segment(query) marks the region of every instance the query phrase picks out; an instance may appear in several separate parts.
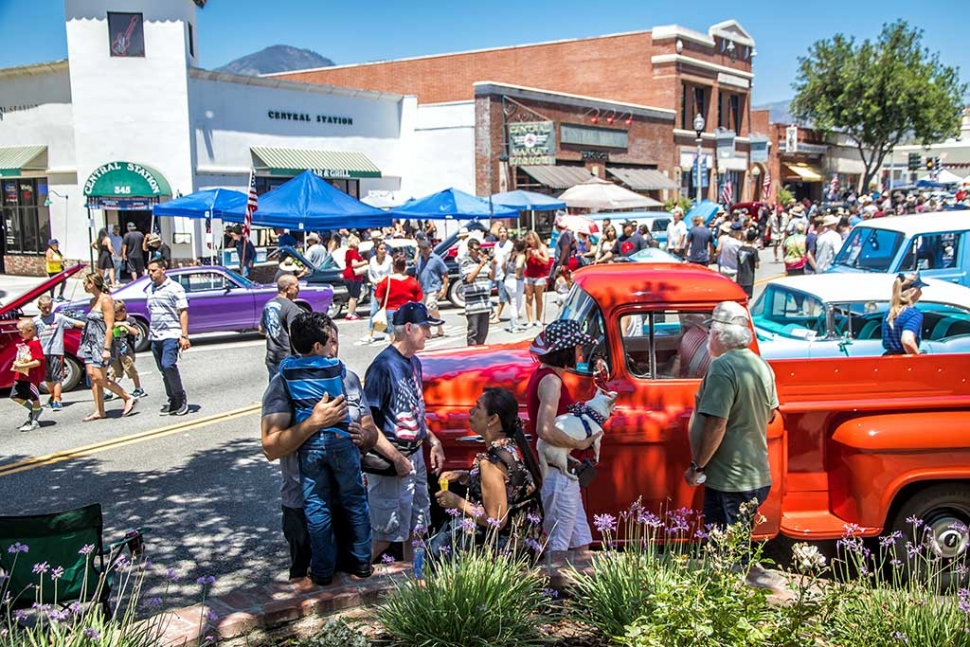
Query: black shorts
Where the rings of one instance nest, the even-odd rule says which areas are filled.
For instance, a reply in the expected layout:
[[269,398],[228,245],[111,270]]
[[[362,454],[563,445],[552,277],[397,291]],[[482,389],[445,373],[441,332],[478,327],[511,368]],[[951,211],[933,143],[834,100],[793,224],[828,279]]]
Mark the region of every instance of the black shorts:
[[45,381],[51,383],[59,383],[63,381],[64,373],[64,357],[61,355],[45,355],[46,364],[45,373]]
[[361,293],[362,285],[363,281],[359,280],[354,280],[350,281],[345,281],[346,286],[348,294],[348,298],[359,299]]
[[139,275],[143,274],[145,270],[145,260],[141,257],[135,257],[129,256],[127,264],[128,271],[135,273]]
[[14,382],[10,397],[13,399],[30,401],[37,400],[39,401],[40,395],[37,386],[27,381],[21,381],[19,380]]

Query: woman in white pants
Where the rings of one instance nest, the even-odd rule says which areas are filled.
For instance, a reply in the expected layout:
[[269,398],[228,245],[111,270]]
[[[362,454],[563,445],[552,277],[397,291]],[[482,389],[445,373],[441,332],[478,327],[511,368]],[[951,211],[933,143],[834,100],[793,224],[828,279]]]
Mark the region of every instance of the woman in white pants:
[[519,317],[522,305],[524,289],[524,272],[526,261],[525,251],[527,246],[524,240],[519,239],[514,242],[513,248],[507,259],[504,270],[505,271],[504,286],[509,298],[510,309],[509,327],[505,330],[513,333],[521,332],[527,328],[520,323]]

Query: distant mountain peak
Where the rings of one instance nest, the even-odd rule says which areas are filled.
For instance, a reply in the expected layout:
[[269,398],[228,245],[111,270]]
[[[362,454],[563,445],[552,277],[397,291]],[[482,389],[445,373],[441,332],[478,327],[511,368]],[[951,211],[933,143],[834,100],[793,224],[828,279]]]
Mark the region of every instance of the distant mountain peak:
[[775,124],[794,124],[796,121],[790,112],[790,100],[785,100],[767,103],[752,107],[752,109],[759,110],[765,109],[769,110],[769,122]]
[[238,58],[223,66],[219,67],[214,71],[254,76],[297,70],[333,66],[334,61],[308,49],[302,49],[284,45],[274,45],[252,54]]

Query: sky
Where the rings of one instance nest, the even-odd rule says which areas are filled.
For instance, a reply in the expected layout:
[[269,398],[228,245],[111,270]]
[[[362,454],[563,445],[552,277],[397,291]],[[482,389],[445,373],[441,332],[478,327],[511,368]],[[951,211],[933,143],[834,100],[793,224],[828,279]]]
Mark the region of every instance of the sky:
[[[928,10],[915,0],[851,0],[847,2],[733,2],[697,0],[691,2],[560,0],[507,1],[360,0],[336,2],[324,0],[209,0],[207,7],[198,12],[197,39],[201,67],[214,68],[271,45],[282,44],[313,50],[339,64],[347,64],[593,36],[650,29],[660,25],[676,24],[705,33],[710,25],[734,18],[755,38],[758,55],[754,62],[754,105],[790,99],[799,56],[805,55],[812,43],[840,32],[860,39],[877,37],[883,23],[903,19],[924,30],[924,44],[940,54],[943,63],[960,67],[962,80],[970,81],[970,37],[963,14],[966,0],[936,0]],[[64,23],[64,0],[0,0],[0,68],[57,60],[67,57]],[[614,68],[603,74],[623,74],[623,61]],[[627,65],[644,64],[628,60]]]

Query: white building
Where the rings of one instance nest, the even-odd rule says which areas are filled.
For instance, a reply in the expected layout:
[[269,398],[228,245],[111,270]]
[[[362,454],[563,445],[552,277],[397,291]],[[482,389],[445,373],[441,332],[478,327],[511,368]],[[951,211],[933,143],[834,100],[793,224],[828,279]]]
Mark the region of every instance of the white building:
[[[970,178],[970,106],[963,111],[960,134],[955,138],[927,146],[915,145],[898,146],[887,156],[882,169],[893,174],[893,184],[907,184],[913,175],[920,179],[928,177],[929,173],[926,168],[926,160],[939,158],[942,169],[960,178]],[[910,154],[918,155],[920,162],[918,171],[910,172],[908,168],[908,159]]]
[[[399,198],[418,197],[453,185],[466,190],[474,177],[473,124],[457,123],[442,132],[440,115],[434,115],[432,127],[422,127],[423,117],[413,96],[358,90],[199,70],[196,13],[203,0],[65,0],[68,60],[0,70],[0,179],[3,191],[2,272],[40,274],[49,237],[57,238],[69,259],[88,260],[90,239],[101,227],[135,222],[143,232],[151,226],[150,205],[206,188],[223,187],[246,191],[251,168],[257,171],[257,191],[264,192],[310,167],[344,191],[361,198],[374,194]],[[177,260],[208,256],[213,237],[206,234],[204,221],[165,217],[160,226]]]

